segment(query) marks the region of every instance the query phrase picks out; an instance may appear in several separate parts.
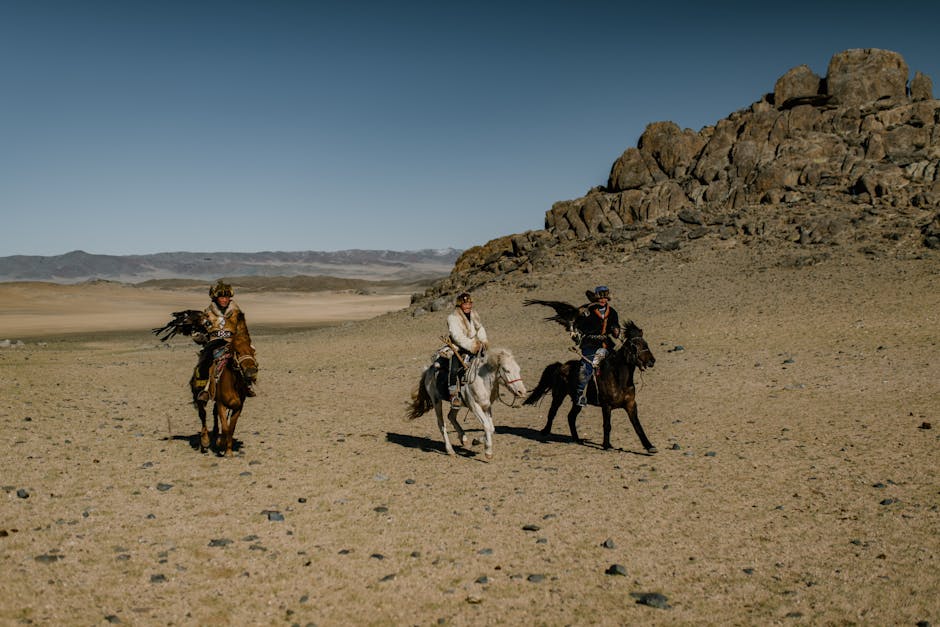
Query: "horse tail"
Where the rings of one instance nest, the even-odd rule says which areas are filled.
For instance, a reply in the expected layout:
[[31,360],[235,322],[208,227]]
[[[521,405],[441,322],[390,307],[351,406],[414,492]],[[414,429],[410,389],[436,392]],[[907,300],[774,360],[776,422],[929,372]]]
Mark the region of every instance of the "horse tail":
[[424,383],[427,370],[422,375],[419,381],[416,389],[412,394],[412,401],[405,416],[410,419],[416,419],[428,412],[433,406],[433,402]]
[[523,403],[523,405],[535,405],[548,391],[552,390],[554,383],[560,375],[560,369],[563,365],[559,362],[555,362],[545,368],[537,385],[532,391],[528,398]]

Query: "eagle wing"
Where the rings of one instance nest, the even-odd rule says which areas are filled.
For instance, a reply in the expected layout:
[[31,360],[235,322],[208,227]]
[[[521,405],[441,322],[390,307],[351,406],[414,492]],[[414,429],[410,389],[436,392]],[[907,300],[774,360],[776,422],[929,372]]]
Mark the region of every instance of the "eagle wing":
[[551,316],[545,318],[546,320],[556,322],[561,325],[569,332],[574,331],[574,324],[578,314],[579,308],[563,301],[557,301],[533,299],[527,299],[523,301],[523,306],[540,305],[550,307],[555,311],[555,315]]
[[158,336],[161,341],[165,341],[173,337],[178,334],[190,336],[196,331],[200,331],[205,329],[204,323],[206,319],[206,315],[203,311],[195,310],[185,310],[172,313],[173,319],[164,326],[152,329],[152,333]]

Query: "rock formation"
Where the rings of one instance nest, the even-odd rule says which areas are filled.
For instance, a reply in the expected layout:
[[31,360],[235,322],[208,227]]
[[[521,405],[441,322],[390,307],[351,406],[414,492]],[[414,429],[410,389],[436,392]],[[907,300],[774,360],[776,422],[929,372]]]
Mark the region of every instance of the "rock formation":
[[588,242],[599,247],[626,241],[654,250],[676,250],[691,240],[707,237],[778,244],[798,248],[855,244],[866,253],[888,254],[901,249],[921,255],[940,246],[940,101],[933,99],[931,78],[917,72],[908,83],[909,68],[899,53],[876,49],[852,49],[833,55],[824,79],[802,64],[777,79],[773,93],[697,133],[668,121],[649,123],[635,147],[629,148],[613,163],[606,186],[592,189],[584,197],[556,202],[546,213],[544,229],[499,238],[463,252],[450,276],[414,300],[425,300],[480,285],[512,272],[527,272],[554,248],[583,249]]

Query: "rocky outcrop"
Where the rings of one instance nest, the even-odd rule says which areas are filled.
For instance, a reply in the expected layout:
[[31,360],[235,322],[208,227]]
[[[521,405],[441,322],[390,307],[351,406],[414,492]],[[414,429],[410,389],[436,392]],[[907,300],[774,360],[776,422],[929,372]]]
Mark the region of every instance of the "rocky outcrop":
[[649,123],[635,147],[628,148],[612,165],[606,186],[591,189],[584,197],[556,202],[546,213],[543,230],[503,237],[465,252],[449,277],[430,290],[437,294],[470,288],[508,273],[527,270],[544,259],[548,248],[629,241],[653,250],[673,250],[701,237],[771,241],[792,246],[836,245],[864,240],[859,231],[878,223],[887,242],[911,242],[922,250],[936,247],[940,205],[940,101],[933,99],[931,78],[917,72],[908,84],[909,68],[899,53],[876,49],[854,49],[833,55],[824,79],[802,64],[777,79],[773,91],[748,107],[696,132],[667,121]]

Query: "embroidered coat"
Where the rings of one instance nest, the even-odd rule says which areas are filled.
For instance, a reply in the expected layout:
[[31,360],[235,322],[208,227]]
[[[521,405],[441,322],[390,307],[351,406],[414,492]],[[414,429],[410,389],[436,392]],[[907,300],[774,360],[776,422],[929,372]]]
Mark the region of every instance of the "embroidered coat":
[[582,337],[580,344],[581,349],[584,354],[593,354],[599,348],[604,347],[609,349],[613,348],[613,344],[607,336],[618,337],[620,332],[620,325],[618,313],[609,305],[602,309],[598,303],[592,303],[581,308],[575,321],[575,327]]
[[474,354],[480,351],[481,345],[488,342],[486,331],[478,314],[471,310],[469,319],[458,306],[448,317],[447,321],[450,339],[463,351]]
[[205,331],[200,333],[193,333],[193,341],[204,345],[214,339],[221,338],[234,347],[236,355],[250,354],[254,356],[254,348],[251,344],[251,340],[244,314],[235,302],[231,301],[223,312],[214,301],[203,311],[206,317],[205,324]]

